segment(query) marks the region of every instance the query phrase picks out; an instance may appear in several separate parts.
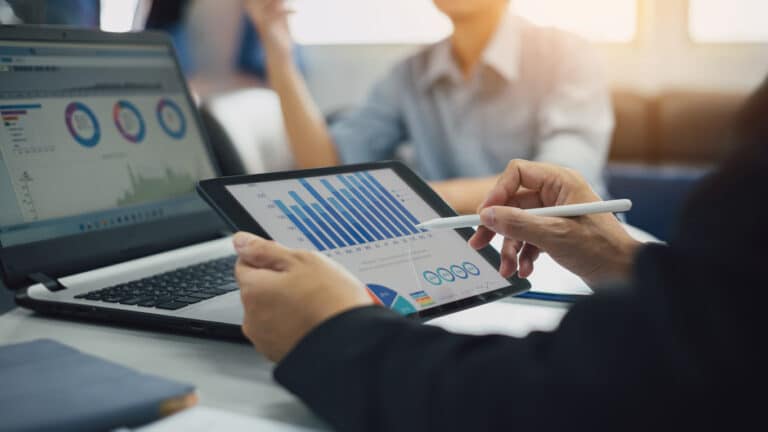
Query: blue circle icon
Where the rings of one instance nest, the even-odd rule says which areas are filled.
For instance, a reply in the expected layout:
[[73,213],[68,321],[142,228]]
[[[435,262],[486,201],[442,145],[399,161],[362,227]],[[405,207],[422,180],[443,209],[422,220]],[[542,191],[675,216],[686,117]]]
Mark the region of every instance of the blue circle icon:
[[68,131],[74,140],[84,147],[90,148],[95,146],[99,143],[100,137],[100,128],[98,120],[90,108],[81,102],[72,102],[65,108],[65,120]]
[[469,275],[468,274],[466,270],[462,267],[458,265],[453,265],[450,267],[450,271],[457,277],[461,279],[467,279]]
[[161,99],[158,103],[156,109],[156,116],[164,132],[173,138],[180,139],[184,137],[186,130],[186,121],[183,113],[181,109],[176,103],[169,99]]
[[433,285],[438,286],[442,284],[442,279],[435,272],[429,271],[424,271],[423,274],[424,279],[428,281],[429,283]]
[[480,275],[480,270],[477,266],[472,263],[467,261],[467,262],[462,263],[462,266],[464,270],[468,273],[472,275],[476,276]]
[[437,273],[440,277],[442,279],[447,282],[454,282],[456,278],[452,272],[445,268],[441,267],[437,269]]

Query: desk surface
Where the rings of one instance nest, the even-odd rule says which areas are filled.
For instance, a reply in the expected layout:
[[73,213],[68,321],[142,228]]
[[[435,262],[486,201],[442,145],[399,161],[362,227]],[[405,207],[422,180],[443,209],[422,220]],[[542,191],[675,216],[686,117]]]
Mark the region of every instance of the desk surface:
[[[297,399],[274,383],[271,374],[273,366],[249,345],[242,343],[223,341],[61,320],[38,315],[18,308],[0,317],[0,345],[48,337],[84,351],[142,371],[194,384],[198,390],[201,405],[294,424],[320,428],[325,428]],[[522,336],[534,329],[552,330],[567,310],[558,304],[537,305],[521,300],[507,300],[486,305],[438,319],[434,323],[450,330],[477,334],[494,332]]]
[[[199,391],[200,405],[223,409],[251,416],[322,429],[324,425],[293,396],[275,384],[271,375],[273,366],[248,344],[216,340],[55,319],[38,315],[18,308],[0,317],[0,345],[45,337],[52,338],[81,350],[142,371],[194,384]],[[562,304],[519,299],[506,299],[437,319],[429,322],[452,331],[476,334],[498,333],[513,336],[523,336],[533,330],[553,330],[568,309]],[[536,270],[546,276],[543,283],[572,285],[580,283],[579,279],[546,260]],[[639,239],[652,240],[643,233],[633,232]]]

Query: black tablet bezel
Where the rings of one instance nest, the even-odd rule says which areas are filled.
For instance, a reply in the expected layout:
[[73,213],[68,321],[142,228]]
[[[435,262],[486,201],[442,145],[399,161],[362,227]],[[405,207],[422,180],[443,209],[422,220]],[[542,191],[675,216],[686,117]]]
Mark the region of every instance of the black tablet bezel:
[[[322,168],[225,177],[200,181],[197,188],[203,198],[225,221],[232,229],[254,233],[262,237],[271,239],[270,235],[262,227],[225,187],[233,185],[296,179],[390,168],[402,179],[429,205],[442,217],[457,216],[456,212],[415,173],[405,165],[397,161],[378,162]],[[441,305],[407,315],[407,317],[422,320],[427,320],[513,295],[517,295],[530,289],[530,282],[515,275],[507,279],[510,285],[496,290]],[[500,255],[493,247],[489,246],[477,252],[494,267],[498,269],[500,264]],[[471,227],[456,230],[466,241],[475,233]]]

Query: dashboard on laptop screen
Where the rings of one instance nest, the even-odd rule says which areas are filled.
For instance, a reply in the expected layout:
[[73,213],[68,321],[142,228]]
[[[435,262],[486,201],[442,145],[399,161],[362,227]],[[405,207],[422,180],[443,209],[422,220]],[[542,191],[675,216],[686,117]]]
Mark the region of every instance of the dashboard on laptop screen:
[[215,172],[193,113],[180,73],[169,48],[159,45],[143,45],[0,41],[0,213],[0,245],[12,246],[77,234],[138,224],[208,210],[194,192],[196,181],[214,176]]

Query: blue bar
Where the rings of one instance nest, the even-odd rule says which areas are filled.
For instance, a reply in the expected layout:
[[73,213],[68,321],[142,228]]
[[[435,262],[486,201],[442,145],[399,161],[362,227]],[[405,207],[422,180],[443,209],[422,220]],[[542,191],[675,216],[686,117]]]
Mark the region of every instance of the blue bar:
[[[357,231],[351,231],[352,234],[359,243],[366,243],[366,239],[369,242],[374,240],[365,230],[349,213],[349,212],[342,207],[335,198],[329,196],[328,200],[333,206]],[[362,238],[360,234],[362,234]]]
[[273,201],[276,205],[289,219],[304,235],[320,252],[326,249],[316,238],[285,205],[282,201],[278,200]]
[[365,210],[364,206],[355,199],[347,189],[341,189],[341,191],[346,198],[364,214],[368,221],[372,224],[382,233],[384,237],[389,238],[393,238],[393,235],[380,225],[378,221],[369,213]]
[[394,224],[402,235],[408,235],[410,234],[407,229],[403,226],[398,219],[391,215],[388,211],[377,198],[372,195],[355,177],[350,175],[348,178],[354,185],[358,189],[366,196],[369,201],[375,205],[382,214],[384,214],[387,219]]
[[316,203],[312,203],[311,205],[314,210],[340,235],[343,241],[347,243],[346,245],[354,245],[356,244],[341,228],[323,209],[320,205]]
[[41,108],[41,104],[22,104],[18,105],[0,105],[0,110],[18,110],[35,109],[39,109]]
[[410,220],[412,224],[417,225],[421,222],[415,217],[402,205],[400,201],[393,196],[391,194],[376,178],[366,171],[367,172],[362,173],[369,179],[371,183],[375,185],[391,202],[395,204],[406,217]]
[[326,225],[322,218],[316,214],[312,209],[297,193],[293,191],[289,191],[289,194],[301,207],[315,222],[339,247],[343,247],[347,246],[335,233],[328,225]]
[[299,206],[293,204],[290,208],[295,214],[299,216],[308,227],[314,231],[318,238],[330,249],[334,249],[337,247],[332,243],[328,239],[318,227],[303,213]]
[[413,224],[396,209],[380,192],[376,187],[372,186],[370,182],[359,172],[355,174],[363,185],[369,189],[376,197],[380,201],[384,203],[384,204],[392,214],[396,216],[397,220],[399,220],[411,233],[415,234],[419,233],[419,230],[413,226]]
[[[364,242],[357,234],[351,226],[347,223],[345,219],[340,216],[333,207],[329,205],[325,198],[320,194],[316,190],[306,179],[300,179],[299,181],[320,204],[324,210],[334,218],[343,229],[344,230],[338,230],[342,237],[351,245]],[[357,238],[357,242],[350,237],[348,233]]]
[[[366,200],[363,196],[347,179],[340,175],[338,177],[340,180],[370,212],[378,218],[378,221],[381,222],[392,235],[389,238],[401,236],[400,235],[397,230],[390,223],[387,218],[381,215],[373,205]],[[372,219],[375,221],[377,219]]]
[[[326,179],[320,179],[321,183],[333,194],[340,203],[344,205],[349,212],[356,217],[374,237],[378,240],[383,240],[384,238],[369,222],[370,218],[363,217],[354,206],[350,204],[344,196]],[[363,230],[360,232],[370,241],[374,240]],[[364,212],[361,207],[360,210]]]

